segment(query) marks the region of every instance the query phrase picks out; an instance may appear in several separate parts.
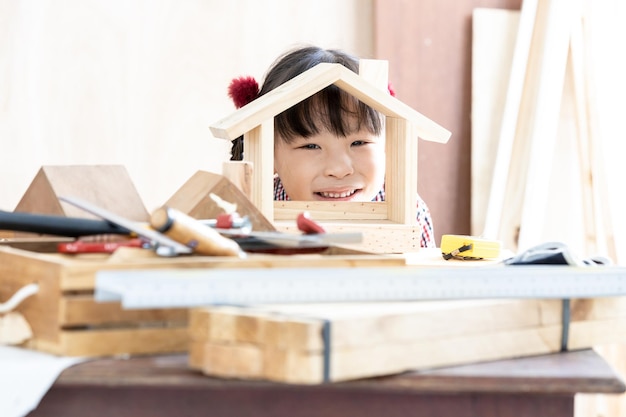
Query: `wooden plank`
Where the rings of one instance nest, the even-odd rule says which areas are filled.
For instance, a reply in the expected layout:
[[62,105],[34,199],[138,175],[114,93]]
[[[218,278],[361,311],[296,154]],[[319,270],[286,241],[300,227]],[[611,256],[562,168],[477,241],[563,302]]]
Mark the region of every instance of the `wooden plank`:
[[274,138],[274,125],[273,118],[265,120],[253,129],[244,134],[244,160],[250,161],[255,168],[256,174],[253,178],[251,192],[251,202],[263,215],[269,222],[273,222],[274,216],[273,200]]
[[123,309],[120,303],[106,303],[96,302],[92,295],[78,295],[66,294],[60,301],[60,311],[59,324],[63,327],[91,326],[114,325],[146,325],[158,323],[169,323],[181,325],[186,325],[188,316],[188,309],[161,309],[131,310]]
[[572,74],[574,98],[578,128],[578,140],[581,170],[581,182],[583,197],[582,203],[585,234],[585,249],[588,254],[604,253],[612,259],[617,261],[617,251],[607,182],[603,148],[602,144],[603,140],[598,129],[598,123],[595,73],[592,62],[588,19],[582,18],[574,22],[570,44],[569,62]]
[[61,331],[57,343],[36,339],[28,343],[29,347],[55,354],[71,356],[87,356],[87,357],[135,354],[150,354],[187,351],[188,345],[187,326],[182,327],[160,328],[145,328],[105,329],[78,331]]
[[[347,233],[354,232],[363,233],[363,241],[358,244],[349,244],[341,245],[342,247],[374,253],[383,254],[405,254],[423,250],[421,246],[422,229],[416,225],[406,225],[397,223],[390,220],[361,220],[352,222],[348,222],[340,220],[325,220],[322,224],[325,230],[329,233]],[[282,221],[274,223],[278,230],[288,233],[299,233],[293,221]]]
[[387,91],[382,91],[375,86],[364,80],[356,74],[344,67],[340,67],[341,77],[336,80],[334,84],[351,94],[366,104],[382,113],[388,117],[404,119],[409,123],[413,124],[418,137],[430,141],[442,143],[446,143],[452,134],[449,131],[407,105],[391,96]]
[[519,247],[524,249],[542,242],[542,231],[544,227],[549,193],[549,180],[552,166],[559,123],[560,106],[563,95],[564,80],[567,63],[572,26],[575,21],[581,14],[580,1],[571,2],[566,0],[540,0],[537,16],[537,23],[533,41],[539,48],[535,54],[536,62],[529,67],[536,73],[537,82],[525,88],[531,88],[533,96],[532,105],[529,109],[531,117],[526,138],[530,146],[528,168],[523,196],[523,202],[520,222]]
[[[480,236],[485,228],[487,207],[492,179],[501,132],[508,84],[511,76],[513,57],[520,16],[520,12],[516,10],[477,8],[473,10],[472,31],[472,73],[471,150],[471,235]],[[508,175],[499,168],[498,175]]]
[[295,220],[299,214],[305,211],[309,212],[312,218],[318,221],[335,220],[384,220],[388,219],[388,208],[386,202],[333,202],[311,201],[274,201],[274,221],[289,220]]
[[[195,324],[209,327],[209,332],[191,328],[191,333],[196,335],[194,339],[204,336],[207,341],[224,343],[246,342],[286,349],[303,350],[320,350],[323,346],[320,334],[323,322],[328,319],[332,324],[331,336],[333,348],[359,347],[389,343],[403,343],[415,340],[427,340],[517,328],[535,327],[560,323],[561,303],[557,300],[468,300],[455,301],[372,303],[337,303],[257,306],[248,308],[216,307],[193,310],[192,315],[203,315],[205,320]],[[256,321],[254,335],[248,332],[245,339],[238,339],[240,319]]]
[[386,118],[386,156],[387,160],[386,175],[386,201],[388,208],[388,219],[394,222],[414,226],[417,222],[417,193],[418,143],[414,138],[417,133],[414,126],[405,120],[391,117]]
[[[500,231],[506,196],[506,191],[509,187],[508,180],[514,169],[511,165],[513,160],[515,139],[519,125],[525,121],[520,120],[520,112],[523,106],[523,96],[527,67],[531,53],[531,47],[538,0],[524,0],[522,4],[516,38],[515,47],[501,123],[497,150],[485,220],[485,228],[482,234],[485,238],[495,239],[502,236]],[[511,236],[507,236],[508,239],[503,243],[505,247],[514,250],[517,244]]]
[[133,269],[212,268],[245,268],[292,267],[345,266],[404,265],[404,259],[373,254],[355,253],[349,249],[344,252],[340,249],[332,250],[332,256],[326,255],[331,252],[322,252],[318,254],[282,255],[249,254],[245,259],[233,259],[233,257],[185,256],[173,258],[156,256],[152,251],[133,248],[121,248],[112,255],[82,256],[55,254],[40,254],[9,247],[0,247],[0,260],[4,259],[6,268],[2,276],[14,276],[15,286],[36,281],[41,277],[48,277],[47,280],[56,284],[60,291],[89,291],[94,289],[96,271],[102,270]]
[[224,161],[222,168],[223,175],[239,189],[248,199],[252,199],[253,165],[251,161]]
[[[443,340],[439,339],[393,344],[368,346],[361,348],[333,349],[330,362],[330,381],[340,381],[392,374],[412,370],[479,362],[488,360],[535,355],[560,351],[560,325],[554,325],[537,328],[526,328],[475,335],[468,335]],[[208,375],[252,379],[264,379],[292,383],[318,384],[323,382],[323,352],[309,352],[294,350],[270,348],[264,349],[256,344],[228,344],[193,342],[197,349],[202,351],[193,353],[194,367],[201,370]],[[249,368],[254,368],[254,372],[246,373]]]

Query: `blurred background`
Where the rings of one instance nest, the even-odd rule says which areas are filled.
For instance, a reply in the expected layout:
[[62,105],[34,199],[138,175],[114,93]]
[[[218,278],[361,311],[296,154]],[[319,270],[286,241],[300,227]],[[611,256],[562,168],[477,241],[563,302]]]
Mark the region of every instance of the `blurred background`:
[[[310,44],[347,50],[363,57],[389,60],[390,78],[398,98],[453,132],[448,145],[420,142],[418,191],[431,207],[438,243],[442,233],[482,235],[488,187],[478,188],[472,178],[476,178],[476,137],[472,137],[473,103],[482,90],[472,89],[475,67],[473,14],[476,8],[495,8],[519,12],[522,0],[230,0],[0,0],[0,209],[12,211],[42,165],[121,164],[126,167],[149,211],[164,203],[197,169],[221,173],[222,161],[229,159],[230,143],[211,136],[208,126],[235,110],[225,91],[232,78],[249,74],[261,81],[267,68],[279,54],[299,44]],[[625,6],[619,0],[584,1],[585,15],[593,30],[594,93],[598,139],[603,141],[601,165],[605,167],[609,194],[606,204],[612,214],[610,226],[620,259],[624,259],[621,231],[626,229],[620,217],[624,207],[620,165],[626,154],[623,120],[626,65],[623,52]],[[583,255],[588,253],[583,228],[586,218],[570,208],[580,207],[579,194],[572,193],[564,208],[545,201],[544,234],[538,240],[565,240]],[[487,49],[487,56],[510,61],[512,55]],[[582,178],[574,173],[565,177],[579,184]],[[489,142],[480,144],[493,151],[499,145]],[[507,85],[490,89],[502,93]],[[567,145],[557,145],[557,155]],[[477,206],[471,199],[482,199]],[[494,165],[492,160],[480,164]]]

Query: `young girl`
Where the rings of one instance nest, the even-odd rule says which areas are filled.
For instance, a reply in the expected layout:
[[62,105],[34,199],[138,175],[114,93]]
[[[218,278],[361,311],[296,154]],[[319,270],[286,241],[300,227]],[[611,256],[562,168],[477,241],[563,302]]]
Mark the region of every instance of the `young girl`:
[[[332,84],[275,117],[274,182],[274,200],[321,201],[384,201],[385,148],[384,140],[380,138],[383,127],[381,114]],[[359,62],[357,58],[340,50],[330,50],[312,46],[307,46],[290,51],[277,59],[267,73],[262,87],[259,92],[257,81],[250,77],[234,79],[229,88],[229,94],[237,107],[241,107],[256,98],[269,92],[289,80],[321,63],[338,63],[358,74]],[[417,221],[422,233],[420,243],[422,247],[435,247],[432,222],[428,208],[424,201],[418,197],[417,206]],[[233,140],[232,160],[241,160],[243,156],[243,138]]]

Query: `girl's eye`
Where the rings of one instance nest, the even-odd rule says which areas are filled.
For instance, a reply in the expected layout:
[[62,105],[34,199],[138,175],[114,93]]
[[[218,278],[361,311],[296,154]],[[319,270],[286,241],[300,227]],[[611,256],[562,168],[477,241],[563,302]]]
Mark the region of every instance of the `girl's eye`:
[[318,145],[314,144],[308,144],[301,146],[298,148],[303,149],[320,149],[320,147]]
[[353,141],[351,145],[354,146],[361,146],[367,144],[368,142],[361,140],[356,140],[358,141]]

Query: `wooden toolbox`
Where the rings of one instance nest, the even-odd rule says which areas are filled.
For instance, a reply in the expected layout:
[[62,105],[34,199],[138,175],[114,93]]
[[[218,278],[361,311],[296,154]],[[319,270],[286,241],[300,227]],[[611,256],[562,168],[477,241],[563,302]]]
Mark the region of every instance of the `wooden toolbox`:
[[293,255],[251,255],[244,259],[228,257],[182,256],[174,258],[158,258],[150,250],[127,248],[118,249],[113,255],[98,254],[66,255],[55,253],[43,253],[7,246],[0,246],[0,300],[6,300],[26,284],[37,283],[40,287],[38,293],[26,299],[18,308],[31,326],[34,335],[26,346],[56,354],[74,356],[102,356],[126,354],[146,354],[188,351],[188,309],[123,310],[118,303],[96,303],[93,296],[96,272],[101,270],[120,269],[266,267],[291,267],[390,265],[404,265],[404,258],[362,254],[338,248],[329,249],[319,254]]

